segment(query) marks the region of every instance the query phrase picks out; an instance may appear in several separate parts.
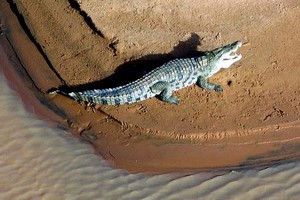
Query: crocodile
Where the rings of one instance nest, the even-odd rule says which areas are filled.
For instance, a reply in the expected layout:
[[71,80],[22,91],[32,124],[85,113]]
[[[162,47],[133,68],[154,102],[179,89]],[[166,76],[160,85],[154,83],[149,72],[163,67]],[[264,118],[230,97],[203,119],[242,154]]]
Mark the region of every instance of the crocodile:
[[60,93],[70,97],[78,101],[82,101],[93,104],[116,105],[128,104],[138,102],[155,96],[162,101],[173,104],[179,104],[180,101],[178,97],[172,95],[173,92],[181,89],[196,83],[200,87],[207,90],[213,90],[219,92],[223,90],[222,86],[212,83],[210,83],[206,80],[223,68],[229,68],[234,63],[240,60],[243,56],[236,54],[237,49],[242,46],[242,41],[236,41],[236,42],[217,48],[211,51],[204,52],[202,56],[187,58],[181,58],[172,60],[155,69],[138,79],[132,82],[122,86],[104,89],[94,89],[77,92],[65,92],[60,90],[56,90],[55,93]]

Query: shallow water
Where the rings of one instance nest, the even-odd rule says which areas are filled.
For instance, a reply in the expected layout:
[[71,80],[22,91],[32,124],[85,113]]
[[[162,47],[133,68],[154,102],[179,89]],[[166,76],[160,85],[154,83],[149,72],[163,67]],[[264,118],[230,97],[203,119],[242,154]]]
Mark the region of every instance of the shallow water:
[[91,146],[75,138],[68,133],[61,130],[49,128],[46,123],[36,118],[25,110],[19,98],[6,84],[4,78],[0,75],[0,132],[1,136],[0,145],[0,199],[110,199],[238,199],[260,199],[264,198],[279,199],[300,199],[300,162],[295,162],[267,167],[263,169],[252,169],[237,171],[206,173],[201,173],[185,176],[174,174],[157,175],[153,176],[142,174],[131,174],[123,170],[116,169],[112,167],[98,156],[93,154],[93,150]]

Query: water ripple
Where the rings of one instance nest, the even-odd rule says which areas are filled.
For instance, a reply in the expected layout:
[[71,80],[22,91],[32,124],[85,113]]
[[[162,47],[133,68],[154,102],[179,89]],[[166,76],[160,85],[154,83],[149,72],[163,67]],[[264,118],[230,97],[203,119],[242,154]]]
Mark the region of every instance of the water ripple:
[[181,176],[177,174],[170,174],[150,176],[143,174],[130,174],[125,171],[112,168],[109,164],[94,154],[91,146],[73,137],[69,133],[56,129],[51,129],[44,123],[25,111],[20,100],[16,96],[6,85],[1,76],[0,81],[0,132],[1,136],[0,153],[0,199],[90,199],[164,199],[263,199],[267,198],[296,199],[300,194],[300,162],[295,162],[268,167],[264,169],[254,169],[238,171],[233,171],[221,174],[213,173],[201,173],[185,176]]

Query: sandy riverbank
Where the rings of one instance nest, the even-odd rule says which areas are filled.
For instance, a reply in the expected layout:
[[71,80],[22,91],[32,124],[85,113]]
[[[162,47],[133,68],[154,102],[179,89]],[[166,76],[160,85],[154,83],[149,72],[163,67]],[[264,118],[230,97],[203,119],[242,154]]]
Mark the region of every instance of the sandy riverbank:
[[[12,18],[8,20],[9,10],[5,2],[1,4],[6,13],[1,19],[3,32],[14,47],[32,81],[45,99],[54,104],[55,110],[63,111],[66,117],[57,121],[72,132],[76,136],[90,141],[101,155],[115,166],[133,171],[164,171],[190,169],[205,169],[240,166],[267,163],[272,161],[298,158],[297,149],[299,145],[299,111],[300,107],[298,81],[300,60],[294,59],[299,56],[300,40],[298,36],[300,25],[296,22],[300,14],[298,1],[272,2],[264,1],[254,4],[243,1],[236,4],[230,1],[226,4],[198,3],[191,1],[183,5],[180,0],[169,4],[158,1],[150,1],[144,4],[124,3],[113,1],[109,4],[102,2],[87,1],[78,4],[71,1],[63,1],[56,3],[45,0],[38,4],[15,0],[16,7],[23,17],[32,37],[31,40],[16,31]],[[164,61],[177,57],[192,55],[195,50],[206,51],[235,40],[242,40],[245,44],[240,51],[243,56],[243,61],[228,70],[219,73],[210,79],[225,86],[225,91],[221,94],[201,90],[195,86],[181,90],[176,94],[183,100],[179,106],[165,104],[153,98],[144,102],[117,107],[109,106],[100,106],[97,112],[59,95],[53,96],[45,94],[48,89],[64,84],[71,86],[79,84],[91,84],[84,87],[100,87],[121,84],[137,76],[143,71],[155,67]],[[29,54],[27,48],[30,44],[37,48]],[[129,78],[120,80],[120,74],[127,74]],[[1,41],[3,56],[6,49]],[[31,60],[32,56],[41,60]],[[113,78],[106,78],[113,74]],[[42,51],[44,56],[39,56]]]

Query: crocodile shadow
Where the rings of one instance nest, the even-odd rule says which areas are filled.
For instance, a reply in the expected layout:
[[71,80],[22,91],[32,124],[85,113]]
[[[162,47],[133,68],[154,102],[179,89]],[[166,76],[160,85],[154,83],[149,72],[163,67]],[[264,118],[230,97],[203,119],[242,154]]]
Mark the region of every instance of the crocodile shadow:
[[199,44],[200,46],[200,38],[197,34],[193,33],[188,39],[184,41],[180,41],[174,48],[171,52],[163,54],[152,54],[146,55],[136,60],[129,61],[117,67],[114,73],[110,76],[102,80],[80,85],[73,86],[69,86],[65,85],[59,87],[58,89],[67,92],[73,91],[77,92],[86,90],[97,89],[111,88],[127,84],[136,80],[152,70],[173,59],[178,58],[194,57],[203,55],[203,52],[196,51]]

